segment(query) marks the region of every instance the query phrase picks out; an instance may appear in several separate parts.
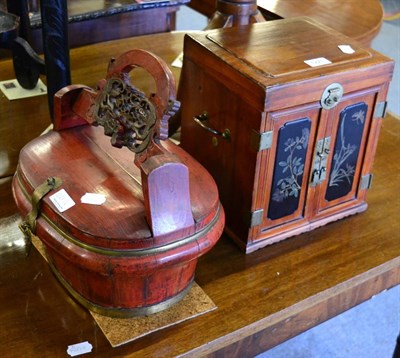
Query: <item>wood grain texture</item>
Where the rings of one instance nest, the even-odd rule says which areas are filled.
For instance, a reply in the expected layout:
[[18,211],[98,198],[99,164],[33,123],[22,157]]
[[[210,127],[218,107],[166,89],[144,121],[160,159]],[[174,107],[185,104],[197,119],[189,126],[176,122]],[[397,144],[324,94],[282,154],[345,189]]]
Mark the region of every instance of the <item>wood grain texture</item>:
[[[203,164],[214,177],[220,190],[221,201],[227,212],[226,230],[247,253],[259,248],[339,219],[366,210],[365,189],[358,189],[362,176],[370,174],[380,121],[373,113],[377,103],[385,100],[394,65],[392,60],[370,49],[361,47],[359,43],[307,18],[299,18],[259,23],[247,28],[235,27],[203,32],[185,37],[183,66],[178,97],[182,103],[180,112],[181,122],[181,146]],[[343,87],[342,96],[334,108],[323,108],[323,94],[326,88]],[[221,133],[227,128],[230,133],[229,141],[205,130],[193,119],[202,113],[208,113],[208,125]],[[306,64],[307,59],[322,58],[332,61],[327,65],[311,67]],[[342,53],[337,46],[347,42],[355,51],[353,55]],[[271,138],[270,148],[260,148],[260,138],[269,134]],[[355,108],[359,108],[360,122],[353,119],[339,122],[339,118],[355,116]],[[312,181],[321,168],[326,178],[317,183]],[[334,189],[340,193],[336,198],[326,199],[326,194]],[[327,153],[316,147],[326,139]],[[345,158],[358,149],[351,162]],[[324,157],[319,168],[316,158]],[[334,142],[342,143],[339,149]],[[355,125],[362,132],[356,132]]]
[[[307,16],[337,30],[346,35],[361,42],[365,45],[369,45],[380,29],[383,17],[383,10],[379,0],[368,0],[364,1],[356,0],[351,0],[344,3],[335,1],[310,0],[301,1],[301,3],[289,0],[258,0],[257,2],[259,9],[266,19],[270,19],[291,18],[299,16]],[[205,15],[209,17],[216,11],[217,0],[192,0],[189,4],[189,6]]]
[[217,3],[216,12],[212,16],[206,28],[208,30],[210,29],[241,26],[248,25],[252,23],[265,21],[265,20],[258,10],[257,5],[257,1],[255,0],[250,1],[246,0],[232,0],[230,1],[218,1]]
[[[146,10],[136,10],[133,12],[117,14],[110,17],[104,17],[97,19],[90,19],[85,21],[72,23],[68,25],[69,37],[69,44],[70,48],[77,47],[94,43],[142,35],[171,31],[175,30],[176,13],[179,9],[179,6],[166,7]],[[43,48],[41,37],[41,29],[31,29],[31,39],[32,47],[40,54]],[[160,21],[154,21],[155,17]],[[114,25],[118,22],[118,26]]]
[[[70,48],[104,41],[154,33],[165,32],[175,30],[176,14],[181,5],[185,4],[189,0],[180,0],[164,2],[137,3],[127,0],[117,1],[119,2],[96,0],[85,1],[67,0],[69,24],[68,28],[69,36],[69,46]],[[43,44],[41,32],[41,22],[40,11],[37,7],[35,11],[31,11],[30,23],[27,29],[27,38],[34,49],[38,52],[42,52]]]
[[[9,101],[4,95],[0,93],[0,178],[12,176],[15,171],[20,149],[28,142],[42,133],[51,123],[50,117],[48,113],[47,96],[39,96],[13,101]],[[170,64],[182,49],[184,33],[175,35],[161,34],[155,37],[144,37],[137,40],[133,38],[126,40],[118,40],[114,42],[79,48],[71,51],[71,58],[72,78],[73,83],[80,83],[95,88],[99,79],[103,77],[107,70],[108,60],[121,54],[128,49],[139,48],[143,47],[158,55]],[[136,85],[147,94],[156,92],[149,75],[141,74]],[[2,60],[1,65],[0,75],[1,81],[14,78],[13,68],[11,60]],[[172,67],[173,74],[178,81],[180,71]],[[134,70],[132,74],[140,73],[140,70]],[[43,82],[47,80],[42,77]]]
[[[47,96],[41,96],[28,98],[17,101],[9,101],[1,92],[0,99],[0,151],[1,155],[0,166],[0,177],[4,177],[12,175],[15,170],[20,148],[31,139],[39,135],[49,126],[51,122],[48,112]],[[1,72],[1,80],[13,79],[12,64],[9,60],[1,63],[2,67]],[[35,107],[35,111],[31,110]]]
[[378,32],[381,26],[383,17],[383,9],[379,0],[369,0],[365,1],[355,0],[349,0],[344,3],[340,2],[315,0],[302,1],[301,3],[295,3],[289,0],[270,1],[266,0],[258,0],[257,2],[261,11],[267,14],[272,13],[282,18],[286,18],[300,16],[308,16],[350,37],[359,41],[365,45],[369,45]]
[[[1,353],[14,352],[16,356],[33,356],[39,351],[43,357],[64,356],[68,345],[88,340],[94,347],[92,355],[100,357],[115,355],[130,357],[157,356],[168,357],[207,354],[229,355],[233,352],[240,356],[252,355],[263,351],[355,305],[388,288],[400,283],[400,255],[398,214],[400,207],[398,196],[400,188],[399,171],[400,122],[389,116],[383,122],[374,167],[375,177],[373,187],[368,193],[369,208],[366,212],[271,246],[249,255],[242,254],[231,240],[224,235],[212,251],[199,260],[196,281],[219,308],[215,311],[140,339],[123,347],[113,349],[88,312],[68,296],[53,276],[47,264],[35,250],[26,258],[24,246],[18,241],[2,239],[0,243],[0,301],[3,307],[0,316],[3,328],[0,332],[0,340],[7,343],[0,347]],[[85,47],[71,51],[72,75],[75,83],[94,85],[94,79],[105,72],[104,59],[124,52],[128,48],[138,47],[153,51],[170,63],[182,51],[182,34],[163,34]],[[4,114],[12,108],[13,119],[23,124],[27,117],[34,123],[48,120],[46,98],[36,97],[33,106],[27,107],[28,100],[9,102],[0,96],[1,123],[4,127]],[[17,148],[28,137],[7,138],[10,147]],[[10,69],[10,64],[6,61],[1,63],[1,74]],[[1,140],[3,153],[6,148]],[[176,77],[180,73],[173,68]],[[1,207],[9,203],[1,201]],[[17,113],[23,113],[19,120]]]
[[0,219],[5,218],[10,216],[14,213],[16,212],[16,206],[12,196],[11,186],[12,184],[12,176],[8,176],[0,179]]
[[[30,216],[40,187],[51,178],[57,178],[61,188],[72,198],[74,205],[66,211],[53,207],[51,194],[40,201],[40,216],[33,221],[27,219],[26,224],[30,231],[27,240],[34,234],[44,243],[50,264],[56,276],[72,295],[85,306],[105,315],[127,317],[150,314],[166,309],[183,298],[190,288],[198,258],[210,250],[221,236],[224,225],[224,213],[219,203],[217,187],[209,173],[181,150],[174,151],[177,146],[171,143],[165,148],[160,140],[168,130],[167,121],[178,107],[175,101],[175,81],[167,65],[158,57],[146,51],[132,50],[125,53],[110,64],[105,85],[100,87],[93,103],[87,100],[87,95],[94,96],[96,91],[73,86],[62,90],[56,100],[61,102],[55,127],[64,129],[51,131],[31,141],[21,150],[16,174],[13,183],[14,197],[22,216]],[[128,78],[128,73],[134,67],[140,67],[148,72],[156,84],[157,92],[147,98]],[[62,124],[62,120],[71,123],[64,115],[73,112],[74,108],[78,108],[80,113],[90,114],[89,123],[96,123],[95,128],[89,124],[70,127]],[[82,202],[82,196],[86,193],[104,194],[105,201],[100,205],[88,205]],[[76,91],[85,93],[81,102],[81,96],[70,96]],[[202,195],[205,191],[208,195],[203,200]],[[195,222],[193,212],[198,215]],[[68,101],[62,101],[64,95]]]
[[156,155],[146,160],[141,167],[142,177],[142,186],[145,199],[148,223],[151,228],[154,237],[179,236],[188,236],[194,233],[194,222],[191,209],[189,186],[189,169],[184,164],[180,162],[178,157],[165,155]]

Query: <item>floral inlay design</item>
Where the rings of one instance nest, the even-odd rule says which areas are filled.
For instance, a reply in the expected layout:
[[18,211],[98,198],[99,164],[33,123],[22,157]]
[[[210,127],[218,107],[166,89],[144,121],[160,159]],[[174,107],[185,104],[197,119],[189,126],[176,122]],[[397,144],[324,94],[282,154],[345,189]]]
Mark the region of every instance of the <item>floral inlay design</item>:
[[310,132],[308,128],[303,128],[301,137],[297,136],[294,138],[288,138],[284,144],[285,148],[284,150],[287,154],[286,160],[278,162],[278,165],[282,168],[282,172],[288,175],[282,178],[277,181],[277,186],[272,196],[272,200],[279,202],[281,202],[286,198],[293,196],[297,198],[301,189],[301,184],[299,178],[302,178],[304,167],[303,158],[295,155],[298,151],[307,149]]
[[[341,136],[339,140],[341,144],[339,150],[336,150],[333,159],[333,168],[331,171],[329,182],[329,186],[339,186],[341,182],[346,181],[351,185],[355,170],[355,166],[347,162],[348,158],[358,149],[357,145],[353,144],[349,141],[346,141],[345,124],[347,117],[347,113],[345,113],[341,122],[339,135]],[[358,125],[360,124],[363,125],[365,120],[365,110],[360,110],[351,115],[351,120]]]
[[326,192],[325,199],[329,201],[338,199],[345,196],[351,192],[357,169],[357,164],[365,126],[367,121],[366,117],[368,109],[368,105],[362,102],[347,106],[343,109],[340,114],[338,126],[328,182]]

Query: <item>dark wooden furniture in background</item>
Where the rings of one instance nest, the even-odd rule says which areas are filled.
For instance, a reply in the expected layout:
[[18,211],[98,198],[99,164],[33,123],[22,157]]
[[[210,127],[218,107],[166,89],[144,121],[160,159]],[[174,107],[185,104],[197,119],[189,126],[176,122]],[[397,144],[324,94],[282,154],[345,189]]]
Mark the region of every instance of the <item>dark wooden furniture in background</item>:
[[228,27],[235,26],[239,26],[248,25],[252,23],[265,21],[265,20],[258,10],[256,0],[226,0],[224,1],[217,1],[216,10],[211,16],[210,20],[206,28],[207,30],[211,29]]
[[[35,249],[27,258],[21,240],[0,241],[0,261],[1,275],[0,295],[1,309],[0,351],[18,356],[40,355],[49,357],[65,355],[68,345],[88,340],[94,347],[92,356],[124,355],[128,357],[194,355],[203,354],[233,356],[255,355],[356,305],[384,290],[400,283],[400,254],[398,213],[400,209],[398,195],[400,188],[399,172],[400,122],[390,117],[384,120],[374,166],[375,180],[372,188],[368,193],[369,208],[366,212],[331,224],[245,256],[231,240],[224,236],[213,249],[199,261],[195,280],[218,306],[216,310],[117,348],[112,348],[87,311],[69,297],[53,276],[47,264]],[[50,123],[45,96],[10,102],[0,95],[0,115],[2,126],[0,130],[0,171],[2,178],[0,215],[5,216],[17,211],[13,205],[8,178],[3,177],[14,172],[21,143],[40,133]],[[169,63],[182,51],[183,34],[160,34],[93,45],[71,50],[71,62],[72,74],[75,82],[95,86],[95,80],[105,72],[104,59],[123,53],[128,48],[142,48],[152,51]],[[1,61],[0,66],[3,78],[12,78],[12,65],[10,61]],[[179,79],[179,69],[172,68],[175,75]]]
[[[335,1],[327,1],[305,0],[301,1],[283,0],[258,0],[257,3],[260,11],[267,20],[271,20],[283,18],[289,18],[301,16],[307,16],[311,18],[369,46],[372,40],[378,32],[381,26],[383,15],[383,9],[379,0],[367,0],[363,1],[355,0],[350,0],[345,2]],[[189,6],[210,18],[216,9],[217,0],[191,0]]]
[[[7,3],[9,12],[15,14],[20,17],[19,37],[13,41],[12,51],[16,76],[20,84],[25,88],[32,88],[36,85],[39,73],[47,75],[47,83],[50,114],[53,118],[53,95],[61,88],[71,83],[69,63],[69,48],[104,41],[158,32],[167,32],[175,29],[175,14],[181,5],[189,0],[163,1],[134,1],[126,0],[121,2],[109,1],[99,1],[83,2],[71,0],[41,0],[38,7],[38,1],[19,0],[13,1],[9,0]],[[45,66],[43,66],[43,62],[34,52],[44,52]],[[46,46],[42,47],[45,41]]]
[[[130,0],[93,0],[89,1],[73,0],[62,0],[67,4],[68,16],[69,47],[71,48],[88,44],[129,37],[175,30],[176,14],[182,4],[186,4],[190,0],[163,0],[146,2]],[[39,4],[41,0],[9,0],[9,5],[14,9],[19,8],[20,10],[22,32],[21,36],[27,40],[35,51],[41,53],[43,49],[41,30],[42,24]]]
[[[372,176],[372,165],[380,127],[386,106],[386,97],[394,66],[392,60],[325,26],[308,18],[300,17],[254,24],[251,28],[232,27],[186,36],[184,47],[184,58],[178,97],[181,102],[181,146],[207,168],[218,184],[221,200],[226,210],[226,232],[247,252],[313,229],[352,214],[367,210],[366,196]],[[340,45],[350,45],[353,53],[341,52]]]
[[7,50],[8,56],[12,55],[15,75],[19,83],[23,88],[32,89],[36,87],[40,74],[45,74],[44,60],[37,55],[31,48],[27,42],[22,38],[18,34],[20,30],[20,21],[19,17],[11,13],[0,10],[1,25],[0,34],[0,51]]

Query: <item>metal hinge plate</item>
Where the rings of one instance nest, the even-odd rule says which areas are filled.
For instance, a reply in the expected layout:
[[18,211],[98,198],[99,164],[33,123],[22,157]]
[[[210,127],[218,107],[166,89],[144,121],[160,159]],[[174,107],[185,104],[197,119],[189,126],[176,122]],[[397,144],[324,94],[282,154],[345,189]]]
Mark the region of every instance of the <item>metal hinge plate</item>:
[[362,190],[370,189],[372,185],[373,174],[366,174],[361,177],[361,179],[359,189]]
[[271,131],[260,133],[253,130],[251,134],[251,146],[257,151],[259,151],[271,148],[273,139],[273,131]]
[[314,187],[317,185],[322,183],[326,178],[326,172],[328,156],[330,152],[331,137],[326,137],[318,140],[316,147],[314,158],[313,168],[312,173],[310,187]]
[[386,114],[387,105],[387,101],[382,101],[384,102],[378,102],[375,107],[374,114],[373,118],[384,118]]
[[250,227],[253,227],[261,224],[262,223],[264,210],[262,209],[258,210],[257,210],[251,213]]
[[262,209],[257,210],[252,212],[248,212],[244,215],[246,223],[250,228],[260,225],[262,223],[263,219],[264,210]]

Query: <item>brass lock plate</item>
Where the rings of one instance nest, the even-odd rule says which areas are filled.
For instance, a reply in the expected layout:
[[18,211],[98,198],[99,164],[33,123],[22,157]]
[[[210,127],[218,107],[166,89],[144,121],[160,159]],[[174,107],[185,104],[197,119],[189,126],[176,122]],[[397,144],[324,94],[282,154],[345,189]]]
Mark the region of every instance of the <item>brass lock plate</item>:
[[328,110],[334,108],[340,101],[343,95],[344,90],[343,89],[342,85],[338,83],[333,83],[328,86],[325,89],[321,97],[320,103],[321,103],[322,108]]

